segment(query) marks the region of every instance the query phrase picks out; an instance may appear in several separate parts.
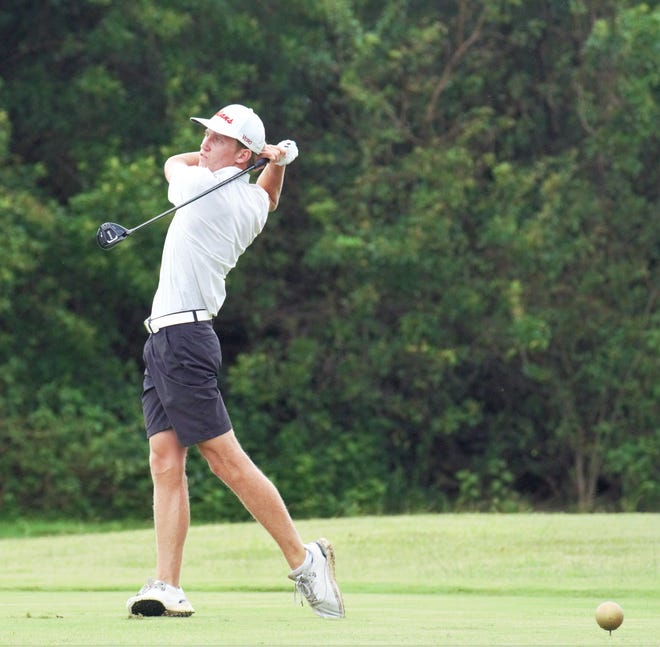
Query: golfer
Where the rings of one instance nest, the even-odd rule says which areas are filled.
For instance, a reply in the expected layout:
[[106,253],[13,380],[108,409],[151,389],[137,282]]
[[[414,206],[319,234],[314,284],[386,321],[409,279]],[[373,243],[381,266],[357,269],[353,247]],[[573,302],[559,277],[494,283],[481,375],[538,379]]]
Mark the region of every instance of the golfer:
[[246,174],[177,211],[169,227],[163,249],[159,281],[149,318],[144,322],[149,334],[144,349],[145,368],[142,400],[146,431],[149,442],[157,557],[155,577],[126,602],[130,614],[146,616],[189,616],[195,612],[180,584],[183,551],[190,520],[190,511],[185,467],[188,448],[196,444],[214,474],[237,495],[245,507],[275,540],[291,570],[289,577],[319,617],[339,618],[344,616],[343,601],[334,576],[334,551],[325,538],[304,545],[276,487],[256,466],[239,444],[217,385],[217,377],[221,364],[220,344],[212,323],[225,300],[225,277],[265,225],[269,212],[277,209],[286,168],[298,155],[296,143],[287,139],[276,146],[266,144],[264,125],[252,109],[234,103],[223,108],[209,119],[192,118],[205,129],[199,152],[177,154],[166,161],[163,169],[169,185],[168,199],[178,205],[263,158],[269,161],[254,184]]

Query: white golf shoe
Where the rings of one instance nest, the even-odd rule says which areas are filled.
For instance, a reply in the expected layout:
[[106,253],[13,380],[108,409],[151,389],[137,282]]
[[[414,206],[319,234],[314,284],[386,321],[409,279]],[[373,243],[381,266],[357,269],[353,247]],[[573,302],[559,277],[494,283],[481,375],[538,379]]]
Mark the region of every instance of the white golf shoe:
[[309,554],[304,564],[289,574],[289,578],[295,582],[295,595],[299,593],[304,596],[315,613],[321,617],[334,619],[343,618],[345,614],[342,596],[335,579],[335,559],[333,547],[328,540],[322,538],[305,546]]
[[186,617],[194,614],[194,609],[188,601],[182,588],[177,588],[162,581],[149,579],[136,596],[130,597],[126,604],[126,608],[131,615],[152,616]]

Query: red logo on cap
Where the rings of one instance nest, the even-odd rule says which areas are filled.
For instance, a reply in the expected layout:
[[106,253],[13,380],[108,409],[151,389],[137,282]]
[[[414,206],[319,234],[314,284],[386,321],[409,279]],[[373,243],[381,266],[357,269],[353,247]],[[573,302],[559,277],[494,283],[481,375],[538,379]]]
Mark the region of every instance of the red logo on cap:
[[233,118],[231,118],[223,112],[220,111],[215,115],[226,121],[227,123],[232,124],[233,122]]
[[253,143],[251,139],[250,139],[244,134],[243,133],[242,138],[246,143],[251,144]]

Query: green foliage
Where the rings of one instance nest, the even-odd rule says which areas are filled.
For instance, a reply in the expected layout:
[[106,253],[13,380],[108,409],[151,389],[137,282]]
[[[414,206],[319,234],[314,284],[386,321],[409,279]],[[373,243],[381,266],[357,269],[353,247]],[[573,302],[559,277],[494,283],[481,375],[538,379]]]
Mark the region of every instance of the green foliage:
[[[426,3],[289,0],[246,5],[230,0],[115,3],[100,1],[69,3],[51,1],[0,8],[0,215],[6,236],[0,272],[0,427],[6,450],[0,456],[0,499],[6,512],[45,511],[91,518],[148,515],[150,487],[139,405],[143,326],[156,284],[166,218],[106,254],[93,243],[97,226],[106,220],[132,226],[168,208],[161,166],[167,155],[199,146],[199,131],[187,119],[233,101],[248,103],[264,116],[269,141],[295,137],[302,156],[289,170],[281,206],[229,278],[229,297],[217,322],[226,366],[220,380],[235,428],[247,450],[281,490],[294,515],[307,516],[452,509],[515,510],[529,508],[650,510],[659,505],[658,358],[660,354],[658,296],[658,8],[631,1]],[[191,451],[189,467],[193,513],[203,518],[245,519],[243,506],[211,476],[201,456]]]
[[[2,290],[0,300],[0,429],[4,449],[0,456],[0,498],[4,515],[38,512],[50,516],[74,515],[81,518],[123,514],[139,516],[149,510],[144,472],[145,450],[140,431],[141,423],[133,361],[112,352],[117,343],[118,326],[105,336],[105,327],[111,320],[92,285],[85,283],[81,262],[86,256],[72,242],[81,240],[80,231],[71,226],[68,214],[37,187],[45,170],[15,164],[10,156],[0,168],[0,215],[6,242],[0,274]],[[85,269],[93,276],[92,263]]]

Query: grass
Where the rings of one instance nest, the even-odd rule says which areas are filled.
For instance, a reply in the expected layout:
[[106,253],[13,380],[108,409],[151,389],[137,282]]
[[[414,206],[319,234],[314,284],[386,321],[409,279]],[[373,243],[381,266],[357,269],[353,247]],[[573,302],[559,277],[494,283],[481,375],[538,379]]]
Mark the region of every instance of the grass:
[[[295,605],[285,563],[266,534],[254,523],[193,526],[186,547],[184,586],[198,613],[187,619],[148,618],[128,619],[123,604],[152,573],[153,531],[149,529],[0,539],[0,645],[163,645],[610,645],[660,646],[660,514],[591,515],[474,515],[381,517],[303,521],[298,524],[303,537],[330,536],[338,553],[338,579],[344,592],[348,618],[343,621],[324,621]],[[625,623],[611,636],[596,625],[593,615],[597,604],[607,599],[614,599],[624,607]]]
[[7,520],[0,519],[0,539],[7,538],[30,537],[97,533],[131,529],[145,529],[151,527],[153,521],[110,521],[100,522],[74,521],[61,519],[55,520],[20,518]]

